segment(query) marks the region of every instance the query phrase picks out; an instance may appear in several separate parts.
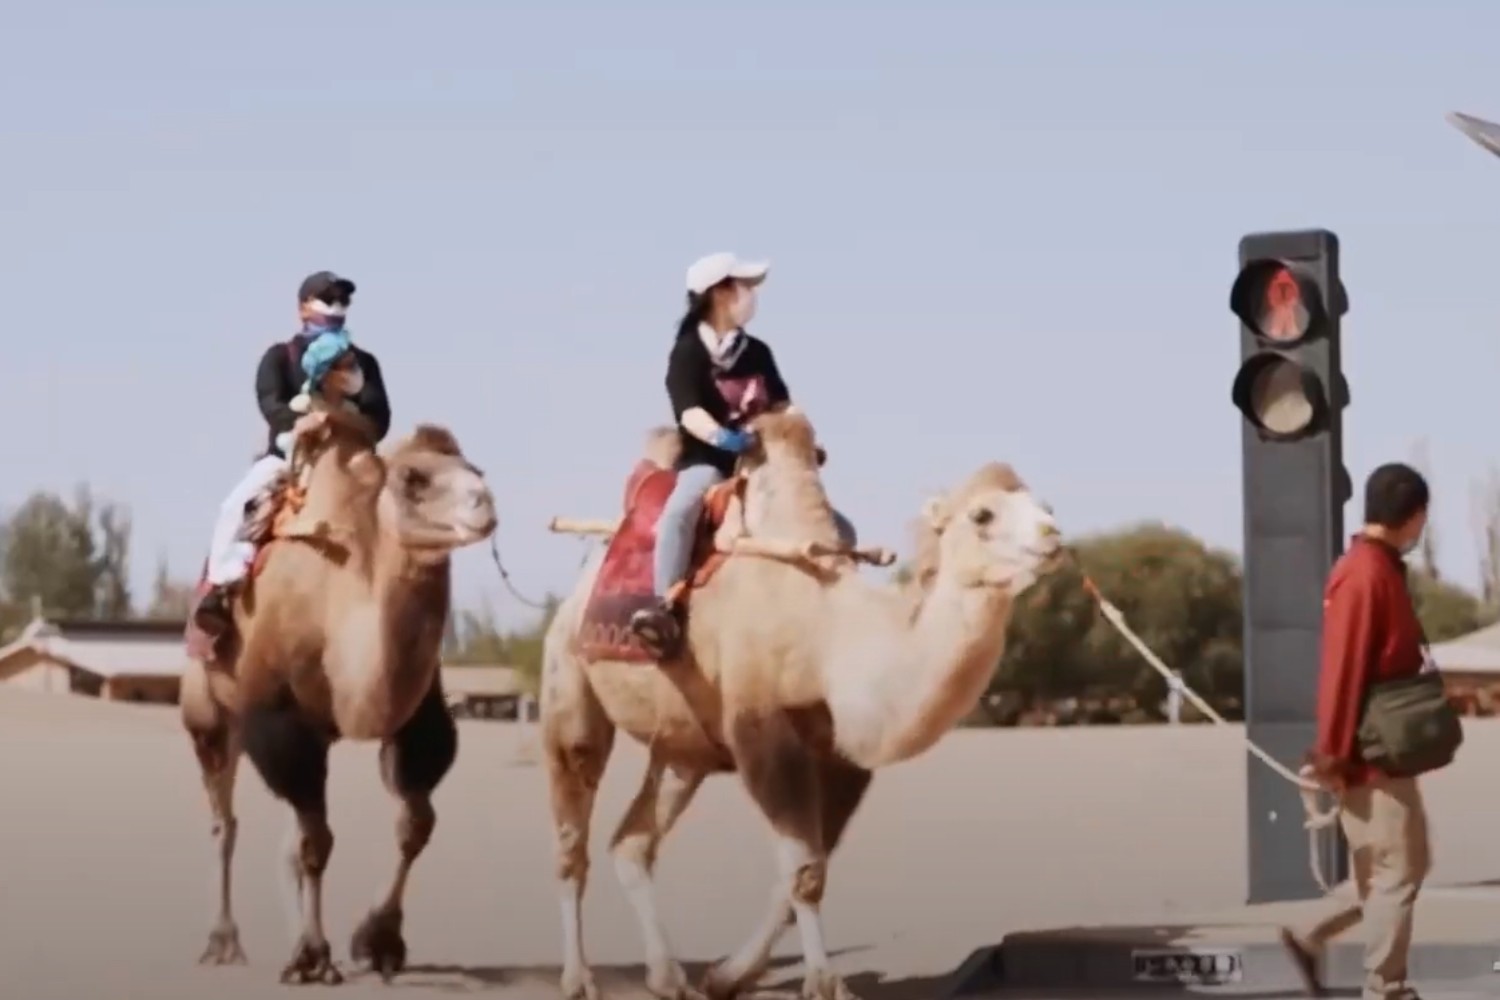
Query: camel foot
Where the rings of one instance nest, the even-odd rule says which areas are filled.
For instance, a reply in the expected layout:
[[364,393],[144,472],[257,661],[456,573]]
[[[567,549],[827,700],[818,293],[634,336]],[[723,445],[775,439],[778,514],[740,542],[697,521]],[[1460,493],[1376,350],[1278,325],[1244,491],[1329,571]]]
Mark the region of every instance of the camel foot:
[[407,946],[402,933],[403,912],[399,909],[377,909],[370,911],[356,929],[352,937],[350,947],[351,958],[376,972],[386,981],[404,969],[407,956]]
[[585,968],[580,970],[564,969],[561,981],[561,992],[564,1000],[600,1000],[600,993],[591,971]]
[[700,994],[707,1000],[733,1000],[743,992],[744,983],[730,978],[724,970],[722,962],[709,968],[699,983]]
[[856,996],[850,991],[841,978],[832,971],[810,971],[804,981],[800,995],[802,1000],[859,1000]]
[[327,985],[339,985],[345,980],[332,961],[330,945],[325,941],[315,942],[304,935],[298,942],[291,959],[282,971],[280,978],[283,984],[298,984],[321,983]]
[[214,927],[210,933],[207,945],[199,959],[199,964],[216,965],[227,965],[246,964],[246,955],[240,943],[237,926],[232,922],[225,922]]
[[647,988],[650,993],[661,1000],[709,1000],[704,994],[691,986],[683,969],[677,961],[670,961],[648,970],[646,982]]

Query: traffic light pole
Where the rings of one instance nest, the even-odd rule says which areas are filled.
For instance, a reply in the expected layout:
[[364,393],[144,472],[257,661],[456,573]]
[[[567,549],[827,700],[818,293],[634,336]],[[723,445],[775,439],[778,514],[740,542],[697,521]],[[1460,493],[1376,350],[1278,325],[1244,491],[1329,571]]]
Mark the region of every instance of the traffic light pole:
[[[1244,530],[1243,594],[1246,720],[1248,737],[1295,771],[1314,742],[1323,591],[1328,572],[1344,545],[1343,507],[1351,491],[1342,458],[1342,410],[1348,399],[1341,369],[1339,326],[1346,304],[1339,272],[1337,237],[1328,231],[1251,234],[1240,245],[1240,274],[1231,297],[1232,310],[1241,318],[1241,367],[1232,396],[1245,417],[1242,433]],[[1299,790],[1255,760],[1247,760],[1248,902],[1314,898],[1322,894],[1308,869],[1307,843]],[[1346,865],[1342,838],[1323,837],[1323,870],[1336,880],[1344,877]]]

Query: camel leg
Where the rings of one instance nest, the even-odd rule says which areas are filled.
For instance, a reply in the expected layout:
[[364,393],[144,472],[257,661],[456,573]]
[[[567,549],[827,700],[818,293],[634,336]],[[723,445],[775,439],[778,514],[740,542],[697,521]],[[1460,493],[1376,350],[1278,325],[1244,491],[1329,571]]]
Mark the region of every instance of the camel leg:
[[563,943],[561,986],[565,1000],[598,1000],[599,993],[584,953],[581,908],[589,870],[588,837],[597,791],[613,746],[615,728],[587,683],[581,664],[560,650],[550,634],[544,654],[541,711],[543,755],[547,772],[557,851],[557,872]]
[[244,750],[273,794],[290,805],[294,816],[286,846],[286,860],[296,904],[292,925],[296,937],[292,956],[280,975],[282,982],[340,984],[344,979],[334,965],[323,925],[323,879],[335,840],[327,821],[326,798],[327,764],[331,738],[304,718],[288,693],[284,700],[246,709],[242,724]]
[[709,970],[703,982],[704,993],[713,1000],[735,997],[759,980],[781,935],[795,920],[802,934],[807,975],[803,989],[804,998],[853,1000],[850,992],[832,972],[822,936],[818,910],[826,880],[827,859],[838,846],[872,779],[871,772],[836,758],[814,758],[783,718],[737,725],[735,751],[745,783],[771,823],[776,836],[779,876],[767,913],[745,944],[735,953]]
[[389,887],[354,932],[350,947],[351,958],[366,963],[386,980],[404,968],[407,950],[402,931],[404,893],[411,868],[429,842],[437,820],[430,796],[456,760],[458,739],[457,727],[446,705],[440,684],[436,680],[410,720],[380,750],[381,777],[386,787],[400,802],[396,830],[398,854],[397,868]]
[[[795,922],[791,894],[778,882],[765,917],[739,951],[712,968],[705,977],[704,991],[714,998],[734,996],[758,980],[764,973],[773,950],[786,930]],[[831,855],[840,843],[848,825],[870,785],[873,773],[837,758],[824,758],[818,765],[823,814],[823,835],[827,854]]]
[[215,844],[218,897],[218,911],[210,931],[208,943],[199,960],[203,964],[244,964],[246,960],[232,908],[232,869],[237,839],[237,819],[234,808],[234,792],[241,747],[233,718],[211,701],[201,664],[185,670],[181,700],[184,722],[193,742],[213,820],[212,833]]
[[702,996],[689,986],[685,973],[674,957],[656,903],[652,874],[661,842],[690,803],[706,775],[702,772],[675,770],[654,756],[649,763],[641,786],[614,835],[611,848],[618,877],[637,918],[642,933],[647,969],[647,986],[652,994],[665,1000],[693,1000]]

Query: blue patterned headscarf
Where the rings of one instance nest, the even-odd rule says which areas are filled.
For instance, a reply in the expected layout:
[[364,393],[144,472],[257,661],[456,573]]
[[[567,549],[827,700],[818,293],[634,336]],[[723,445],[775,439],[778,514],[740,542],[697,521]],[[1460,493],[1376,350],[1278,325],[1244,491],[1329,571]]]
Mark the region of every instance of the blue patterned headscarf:
[[326,377],[338,361],[352,349],[352,341],[346,329],[321,331],[308,343],[301,357],[301,367],[307,379],[303,390],[307,392],[317,391]]

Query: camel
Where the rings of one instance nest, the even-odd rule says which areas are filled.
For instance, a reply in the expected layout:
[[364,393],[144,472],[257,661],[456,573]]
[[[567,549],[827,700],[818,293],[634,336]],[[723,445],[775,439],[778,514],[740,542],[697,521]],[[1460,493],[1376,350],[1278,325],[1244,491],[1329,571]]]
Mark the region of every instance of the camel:
[[283,982],[342,983],[323,928],[321,888],[334,841],[325,812],[329,746],[337,739],[379,740],[381,780],[398,802],[396,871],[388,889],[355,931],[350,953],[388,978],[406,964],[401,908],[409,872],[432,834],[437,819],[429,798],[457,756],[457,731],[440,687],[439,650],[450,597],[450,552],[490,537],[497,522],[493,499],[480,471],[466,460],[451,432],[423,425],[380,457],[357,431],[331,421],[302,466],[301,508],[262,552],[262,564],[235,605],[235,626],[226,652],[214,663],[196,659],[182,680],[181,713],[198,759],[213,818],[219,905],[202,963],[235,965],[246,961],[231,905],[231,870],[238,828],[233,799],[239,755],[246,754],[272,792],[293,809],[286,856],[293,915],[294,951],[281,976]]
[[[759,445],[740,466],[743,479],[727,488],[743,502],[732,502],[715,539],[716,549],[737,551],[690,593],[683,651],[675,663],[613,654],[586,627],[600,598],[595,582],[612,556],[595,557],[551,624],[545,640],[541,700],[541,733],[555,829],[563,940],[562,993],[570,1000],[594,1000],[599,994],[583,951],[581,905],[589,870],[588,843],[593,802],[618,730],[648,747],[649,761],[642,783],[610,843],[615,869],[641,928],[650,992],[667,1000],[739,996],[759,979],[784,928],[796,921],[805,960],[805,1000],[851,1000],[852,994],[831,968],[819,915],[828,863],[876,770],[931,749],[978,701],[999,663],[1014,599],[1064,557],[1054,516],[1006,465],[987,463],[949,495],[928,501],[920,526],[915,581],[905,584],[873,584],[856,573],[857,552],[839,552],[811,425],[802,413],[785,409],[752,422]],[[695,990],[676,961],[656,905],[651,876],[660,845],[710,773],[737,773],[774,834],[778,878],[771,910],[743,946],[711,969]],[[628,529],[631,498],[610,551]]]

